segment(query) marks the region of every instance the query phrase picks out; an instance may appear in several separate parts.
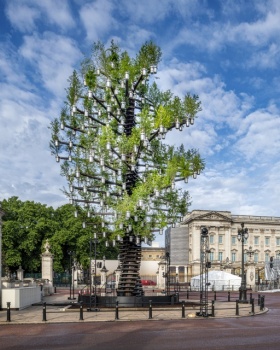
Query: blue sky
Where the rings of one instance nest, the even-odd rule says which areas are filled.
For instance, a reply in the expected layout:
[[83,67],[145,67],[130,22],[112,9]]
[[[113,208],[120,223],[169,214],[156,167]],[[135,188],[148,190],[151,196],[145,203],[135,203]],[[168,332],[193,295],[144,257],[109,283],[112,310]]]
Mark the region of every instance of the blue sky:
[[2,0],[0,4],[1,27],[0,38],[0,116],[1,120],[0,137],[0,200],[16,195],[22,200],[34,200],[56,207],[68,202],[60,190],[65,184],[58,165],[49,150],[50,131],[48,127],[53,119],[59,115],[64,102],[67,79],[74,68],[78,68],[84,54],[89,52],[93,42],[99,40],[108,43],[113,39],[133,56],[145,41],[152,39],[162,48],[163,57],[158,69],[158,84],[163,90],[170,89],[180,97],[188,92],[198,94],[202,102],[203,109],[193,127],[186,129],[181,133],[174,131],[166,138],[169,143],[183,144],[188,148],[198,148],[206,163],[206,170],[195,180],[190,180],[188,186],[192,201],[191,209],[228,210],[235,214],[279,216],[280,198],[280,119],[279,115],[280,101],[280,2],[276,0],[259,1],[223,0],[129,0],[71,0],[58,1],[50,0]]

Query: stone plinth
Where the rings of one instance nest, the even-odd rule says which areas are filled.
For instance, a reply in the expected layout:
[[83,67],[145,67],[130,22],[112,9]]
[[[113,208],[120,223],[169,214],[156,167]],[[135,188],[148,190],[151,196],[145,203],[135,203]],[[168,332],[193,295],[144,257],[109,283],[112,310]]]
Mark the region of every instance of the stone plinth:
[[42,264],[42,279],[47,280],[48,280],[51,285],[53,284],[53,256],[49,250],[51,248],[47,240],[44,246],[45,250],[45,252],[41,254]]

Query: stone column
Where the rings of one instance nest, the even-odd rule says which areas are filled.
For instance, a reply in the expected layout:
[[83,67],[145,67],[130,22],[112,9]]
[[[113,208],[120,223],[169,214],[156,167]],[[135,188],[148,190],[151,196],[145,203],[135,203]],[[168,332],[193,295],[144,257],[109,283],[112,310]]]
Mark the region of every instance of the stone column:
[[251,261],[250,261],[244,265],[246,265],[246,284],[247,288],[252,288],[254,291],[255,285],[255,275],[256,271],[255,266],[256,264]]
[[117,269],[115,271],[115,286],[116,290],[118,288],[119,280],[121,272],[121,269],[119,265],[118,265]]
[[53,286],[53,254],[49,251],[50,247],[48,240],[47,240],[44,246],[45,251],[43,252],[41,256],[42,260],[42,279],[47,280],[49,281],[49,285]]
[[78,286],[78,269],[76,265],[73,272],[73,277],[74,281],[73,279],[74,288],[77,288]]
[[108,271],[105,266],[105,264],[100,271],[101,275],[101,288],[106,288],[107,273]]

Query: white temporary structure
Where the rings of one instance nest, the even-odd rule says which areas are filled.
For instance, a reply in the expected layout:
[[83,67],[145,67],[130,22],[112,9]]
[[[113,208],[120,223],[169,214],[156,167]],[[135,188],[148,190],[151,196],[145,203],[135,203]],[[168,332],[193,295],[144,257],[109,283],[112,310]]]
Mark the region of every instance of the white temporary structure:
[[[208,281],[209,285],[208,290],[212,290],[217,291],[226,290],[230,291],[231,290],[238,290],[241,284],[241,277],[222,271],[214,270],[208,272]],[[200,275],[191,278],[191,289],[198,290],[200,290]]]

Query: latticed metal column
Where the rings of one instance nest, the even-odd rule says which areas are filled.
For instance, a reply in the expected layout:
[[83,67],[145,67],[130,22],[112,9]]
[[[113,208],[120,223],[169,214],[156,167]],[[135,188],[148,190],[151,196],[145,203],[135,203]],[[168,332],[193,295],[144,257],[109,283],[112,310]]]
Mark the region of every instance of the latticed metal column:
[[139,272],[141,259],[141,244],[136,242],[135,236],[125,236],[121,245],[120,246],[120,254],[121,274],[119,280],[117,292],[119,296],[134,296],[144,295],[142,286]]
[[209,317],[208,316],[208,285],[209,287],[208,280],[208,267],[209,269],[211,263],[208,261],[209,245],[208,229],[204,226],[201,230],[200,256],[200,309],[199,316]]

